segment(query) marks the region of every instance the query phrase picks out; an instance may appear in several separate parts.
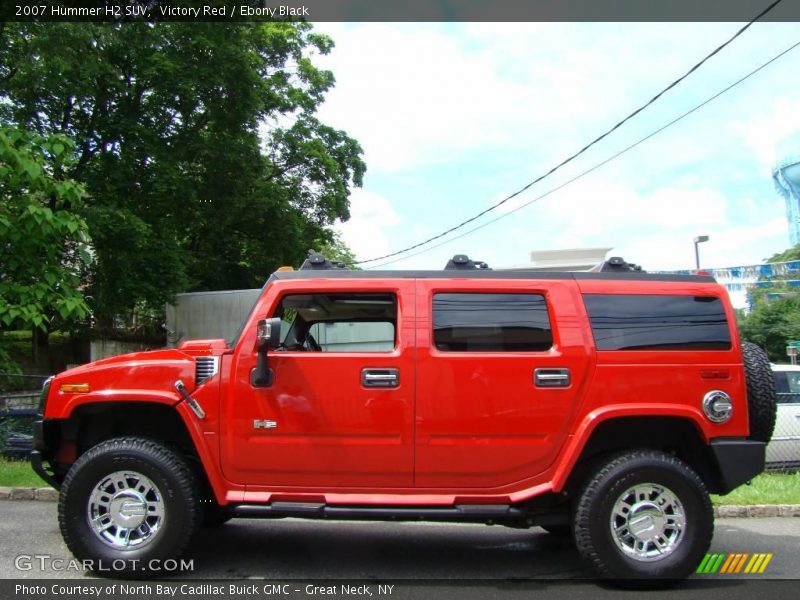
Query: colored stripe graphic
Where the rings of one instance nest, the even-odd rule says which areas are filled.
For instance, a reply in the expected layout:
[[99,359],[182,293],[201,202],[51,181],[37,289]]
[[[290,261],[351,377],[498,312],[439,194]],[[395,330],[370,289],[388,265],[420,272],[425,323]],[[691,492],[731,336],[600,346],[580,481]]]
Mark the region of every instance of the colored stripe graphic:
[[697,568],[696,573],[705,573],[705,570],[707,565],[710,560],[711,555],[707,554],[706,554],[699,566]]
[[773,553],[713,553],[706,554],[695,573],[704,574],[737,574],[741,573],[750,574],[763,574],[774,555]]
[[765,572],[767,566],[771,560],[773,556],[773,553],[768,553],[770,554],[766,554],[765,558],[761,565],[761,567],[759,571],[759,573],[764,573],[764,570]]
[[720,573],[728,573],[730,568],[737,558],[739,556],[736,554],[729,554],[720,571]]
[[697,569],[696,573],[711,574],[716,573],[722,564],[727,555],[725,553],[707,554]]
[[735,568],[735,573],[740,573],[745,563],[749,556],[749,553],[743,553],[740,558]]

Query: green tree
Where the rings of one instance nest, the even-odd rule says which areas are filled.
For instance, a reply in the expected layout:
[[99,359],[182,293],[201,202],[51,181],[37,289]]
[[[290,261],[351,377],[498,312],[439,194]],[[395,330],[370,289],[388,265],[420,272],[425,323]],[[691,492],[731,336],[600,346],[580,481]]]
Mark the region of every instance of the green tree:
[[800,244],[797,245],[782,252],[774,255],[767,260],[768,263],[783,262],[793,261],[796,260],[800,260]]
[[[80,290],[81,270],[90,263],[86,222],[76,213],[81,209],[85,192],[81,186],[63,175],[73,156],[71,142],[62,136],[43,136],[0,124],[0,328],[18,327],[33,328],[45,331],[54,323],[68,323],[88,317],[89,310]],[[0,350],[0,361],[7,367],[11,361],[7,353]]]
[[[743,338],[765,347],[772,361],[786,362],[786,347],[789,341],[800,340],[800,296],[797,289],[789,286],[778,278],[773,278],[770,286],[751,290],[750,295],[752,310],[747,314],[739,314],[740,330]],[[800,244],[767,258],[768,263],[784,262],[800,260]],[[768,277],[760,281],[771,281]]]
[[331,231],[328,237],[317,240],[316,244],[314,249],[321,255],[332,261],[344,263],[347,268],[353,270],[361,270],[356,264],[356,257],[352,251],[342,239],[339,233],[335,231]]
[[771,360],[775,362],[787,362],[786,347],[790,340],[800,340],[800,294],[785,286],[774,287],[755,290],[753,298],[753,309],[739,321],[740,332],[743,338],[758,344],[766,349]]
[[129,327],[157,324],[162,306],[178,291],[257,287],[278,264],[299,264],[314,242],[327,236],[326,229],[337,219],[348,219],[349,189],[361,184],[365,168],[358,143],[343,132],[322,124],[314,114],[335,80],[330,72],[314,67],[313,56],[330,52],[332,41],[305,23],[274,22],[253,24],[198,23],[56,24],[6,24],[0,35],[0,119],[25,126],[43,134],[60,133],[76,140],[76,160],[67,173],[85,185],[92,199],[80,210],[91,231],[96,259],[88,279],[94,311],[101,326],[109,327],[121,320]]

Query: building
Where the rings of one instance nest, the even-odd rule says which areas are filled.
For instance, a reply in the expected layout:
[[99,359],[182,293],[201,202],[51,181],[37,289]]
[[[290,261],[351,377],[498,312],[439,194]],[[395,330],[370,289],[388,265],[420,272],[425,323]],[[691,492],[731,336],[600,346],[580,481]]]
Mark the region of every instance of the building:
[[527,271],[587,271],[604,262],[608,253],[613,249],[609,247],[594,247],[590,248],[566,249],[560,250],[535,250],[530,252],[528,263],[518,264],[502,268],[506,270]]

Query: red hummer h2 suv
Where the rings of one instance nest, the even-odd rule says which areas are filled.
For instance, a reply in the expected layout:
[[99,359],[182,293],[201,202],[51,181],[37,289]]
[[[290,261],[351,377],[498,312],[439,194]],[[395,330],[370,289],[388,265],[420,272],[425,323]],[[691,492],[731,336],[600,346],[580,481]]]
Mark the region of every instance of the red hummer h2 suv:
[[710,277],[656,275],[621,269],[595,273],[491,271],[459,255],[442,271],[347,271],[315,254],[298,270],[273,273],[235,340],[184,341],[176,348],[113,357],[60,373],[45,384],[32,461],[37,472],[60,491],[59,522],[65,542],[78,558],[102,562],[162,559],[178,557],[200,526],[236,517],[459,521],[543,528],[555,535],[572,535],[580,553],[601,576],[614,579],[678,579],[693,572],[710,546],[714,518],[708,493],[725,494],[761,472],[775,416],[774,388],[766,355],[758,347],[740,341],[727,292]]

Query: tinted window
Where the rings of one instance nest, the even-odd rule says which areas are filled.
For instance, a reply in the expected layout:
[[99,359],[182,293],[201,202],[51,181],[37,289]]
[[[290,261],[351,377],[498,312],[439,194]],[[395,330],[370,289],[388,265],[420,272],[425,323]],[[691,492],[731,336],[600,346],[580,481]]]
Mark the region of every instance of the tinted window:
[[773,374],[776,386],[777,400],[778,404],[795,404],[800,403],[800,371],[774,371]]
[[396,298],[390,294],[336,293],[326,294],[304,294],[290,295],[283,298],[277,314],[283,321],[282,329],[285,333],[282,346],[283,350],[322,352],[392,351],[395,346],[397,311]]
[[476,352],[517,351],[544,351],[552,347],[552,335],[546,303],[543,296],[534,294],[497,294],[444,293],[433,296],[433,326],[434,342],[437,349],[445,351]]
[[719,298],[681,295],[598,295],[586,294],[584,299],[590,318],[596,345],[599,350],[725,350],[731,347],[730,333],[723,305]]

